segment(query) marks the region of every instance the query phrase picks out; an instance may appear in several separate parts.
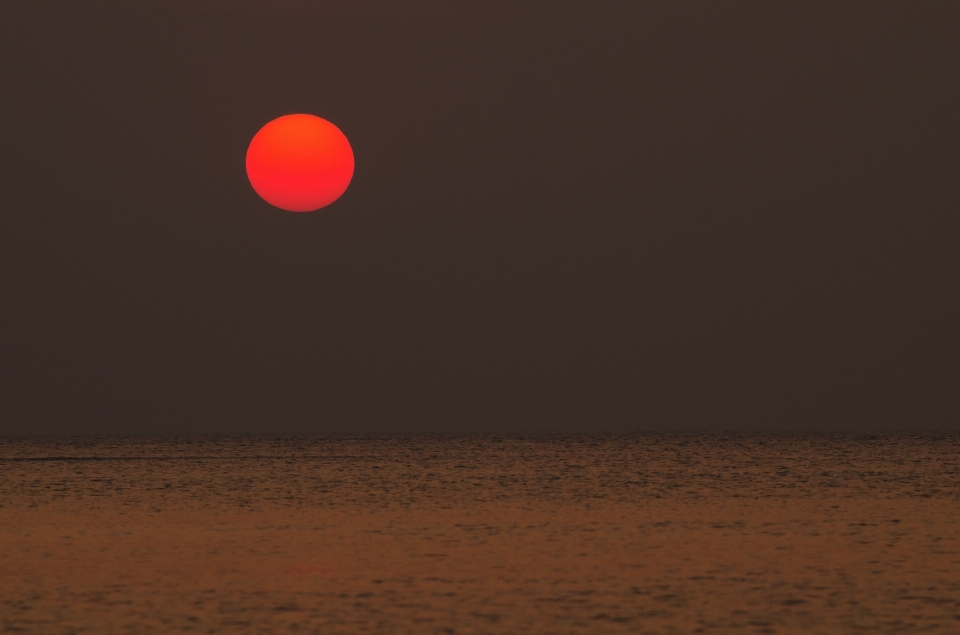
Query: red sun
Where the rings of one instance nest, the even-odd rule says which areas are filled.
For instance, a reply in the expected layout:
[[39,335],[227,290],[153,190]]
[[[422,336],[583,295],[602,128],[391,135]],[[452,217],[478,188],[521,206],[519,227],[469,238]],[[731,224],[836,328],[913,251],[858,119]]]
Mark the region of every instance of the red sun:
[[336,126],[322,118],[306,114],[293,114],[280,117],[264,125],[251,141],[246,156],[246,171],[253,189],[267,202],[276,207],[293,212],[308,212],[327,206],[339,198],[350,184],[354,171],[354,155],[347,138]]

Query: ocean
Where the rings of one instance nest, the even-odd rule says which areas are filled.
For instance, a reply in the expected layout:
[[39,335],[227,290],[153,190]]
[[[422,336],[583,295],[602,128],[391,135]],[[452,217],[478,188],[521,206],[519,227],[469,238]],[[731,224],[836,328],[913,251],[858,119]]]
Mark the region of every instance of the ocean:
[[140,438],[0,439],[0,633],[538,633],[960,633],[960,437],[641,435],[523,438],[499,437],[325,438]]

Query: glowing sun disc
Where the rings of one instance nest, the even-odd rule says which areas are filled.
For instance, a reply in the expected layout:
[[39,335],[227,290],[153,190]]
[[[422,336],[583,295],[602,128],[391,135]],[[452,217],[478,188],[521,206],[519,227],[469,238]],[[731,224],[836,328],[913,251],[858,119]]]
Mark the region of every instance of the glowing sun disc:
[[322,118],[307,114],[292,114],[277,118],[263,126],[252,139],[246,153],[246,170],[250,183],[259,196],[274,207],[293,212],[305,212],[317,210],[334,202],[345,192],[351,181],[354,171],[354,155],[346,136],[333,124]]

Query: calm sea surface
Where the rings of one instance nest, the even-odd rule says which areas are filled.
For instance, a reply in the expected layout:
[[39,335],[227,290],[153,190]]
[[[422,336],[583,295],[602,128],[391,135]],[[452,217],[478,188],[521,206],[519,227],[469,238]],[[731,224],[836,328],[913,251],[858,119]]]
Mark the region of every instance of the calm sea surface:
[[0,632],[53,633],[695,633],[848,633],[927,632],[960,633],[960,437],[805,437],[640,436],[623,437],[342,440],[241,438],[0,440]]

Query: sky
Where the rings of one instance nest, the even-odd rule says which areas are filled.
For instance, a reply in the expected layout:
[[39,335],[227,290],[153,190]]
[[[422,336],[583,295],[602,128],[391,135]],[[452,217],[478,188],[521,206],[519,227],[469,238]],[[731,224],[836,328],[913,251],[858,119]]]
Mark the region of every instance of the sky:
[[[508,0],[305,1],[299,0],[159,0],[71,2],[4,0],[0,13],[0,434],[515,434],[675,431],[911,432],[960,430],[960,4],[953,2],[749,2]],[[290,112],[330,119],[349,137],[357,160],[354,181],[339,202],[313,214],[290,214],[270,207],[254,194],[243,170],[246,147],[262,124]]]

